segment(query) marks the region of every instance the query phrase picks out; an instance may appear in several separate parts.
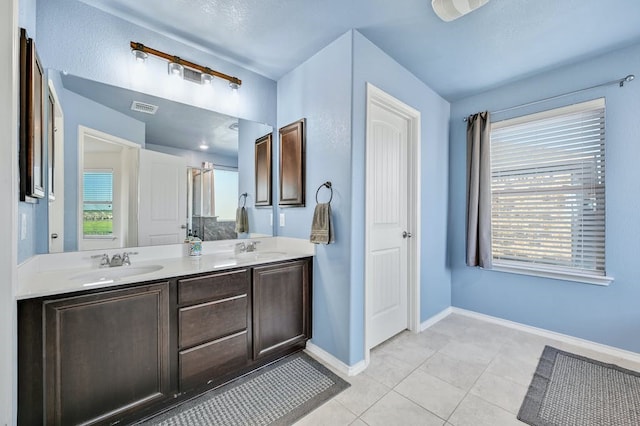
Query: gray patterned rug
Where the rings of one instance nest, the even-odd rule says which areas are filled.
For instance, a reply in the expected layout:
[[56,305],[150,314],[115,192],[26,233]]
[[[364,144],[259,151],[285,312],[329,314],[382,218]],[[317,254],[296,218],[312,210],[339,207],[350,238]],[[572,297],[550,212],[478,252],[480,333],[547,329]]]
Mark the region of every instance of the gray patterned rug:
[[168,426],[187,426],[284,425],[291,424],[351,385],[302,352],[298,352],[230,383],[189,401],[142,424]]
[[536,426],[586,426],[591,425],[640,426],[640,373],[546,346],[543,353],[517,418],[528,424]]

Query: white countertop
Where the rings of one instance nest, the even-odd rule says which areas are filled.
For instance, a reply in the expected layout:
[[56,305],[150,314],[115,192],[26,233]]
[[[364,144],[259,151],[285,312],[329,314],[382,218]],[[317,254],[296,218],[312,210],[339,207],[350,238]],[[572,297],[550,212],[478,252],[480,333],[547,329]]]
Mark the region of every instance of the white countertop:
[[[149,281],[249,266],[310,256],[315,255],[315,246],[306,240],[278,237],[251,239],[260,242],[256,252],[237,255],[233,251],[236,243],[249,240],[241,240],[203,243],[203,255],[196,257],[187,256],[186,244],[164,246],[129,248],[42,255],[35,256],[18,266],[18,284],[17,299],[26,299],[101,288],[113,287],[125,284]],[[98,269],[99,259],[91,257],[107,253],[111,255],[124,252],[138,252],[131,256],[131,266],[124,266]]]

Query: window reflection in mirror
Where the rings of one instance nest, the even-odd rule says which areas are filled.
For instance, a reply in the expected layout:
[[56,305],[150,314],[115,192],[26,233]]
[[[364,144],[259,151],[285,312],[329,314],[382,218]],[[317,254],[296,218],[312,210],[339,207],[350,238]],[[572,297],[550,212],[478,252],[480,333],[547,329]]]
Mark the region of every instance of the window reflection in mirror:
[[113,226],[113,216],[114,212],[113,203],[113,170],[85,170],[83,174],[83,235],[84,239],[95,238],[113,237],[114,233]]

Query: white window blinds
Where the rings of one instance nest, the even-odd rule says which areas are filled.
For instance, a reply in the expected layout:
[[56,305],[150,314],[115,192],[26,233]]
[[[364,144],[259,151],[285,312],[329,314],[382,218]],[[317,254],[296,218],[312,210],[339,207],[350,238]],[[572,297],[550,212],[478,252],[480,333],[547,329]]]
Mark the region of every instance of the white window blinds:
[[521,266],[568,273],[605,276],[605,99],[592,101],[514,119],[493,123],[491,132],[492,250],[494,265]]

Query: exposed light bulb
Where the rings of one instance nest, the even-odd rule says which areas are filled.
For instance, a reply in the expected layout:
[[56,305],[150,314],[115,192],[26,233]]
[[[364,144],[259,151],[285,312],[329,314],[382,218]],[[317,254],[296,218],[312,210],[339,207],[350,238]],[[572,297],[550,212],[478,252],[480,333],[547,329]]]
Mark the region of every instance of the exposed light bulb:
[[202,73],[201,76],[201,83],[211,85],[213,81],[213,76],[209,74],[205,73]]
[[137,49],[131,49],[131,51],[135,58],[137,62],[144,63],[146,59],[148,56],[148,54],[141,50]]
[[177,77],[181,77],[183,76],[184,68],[182,65],[176,62],[169,62],[168,67],[168,71],[169,75]]
[[237,91],[239,88],[239,84],[234,82],[230,82],[229,84],[230,88],[234,91]]

